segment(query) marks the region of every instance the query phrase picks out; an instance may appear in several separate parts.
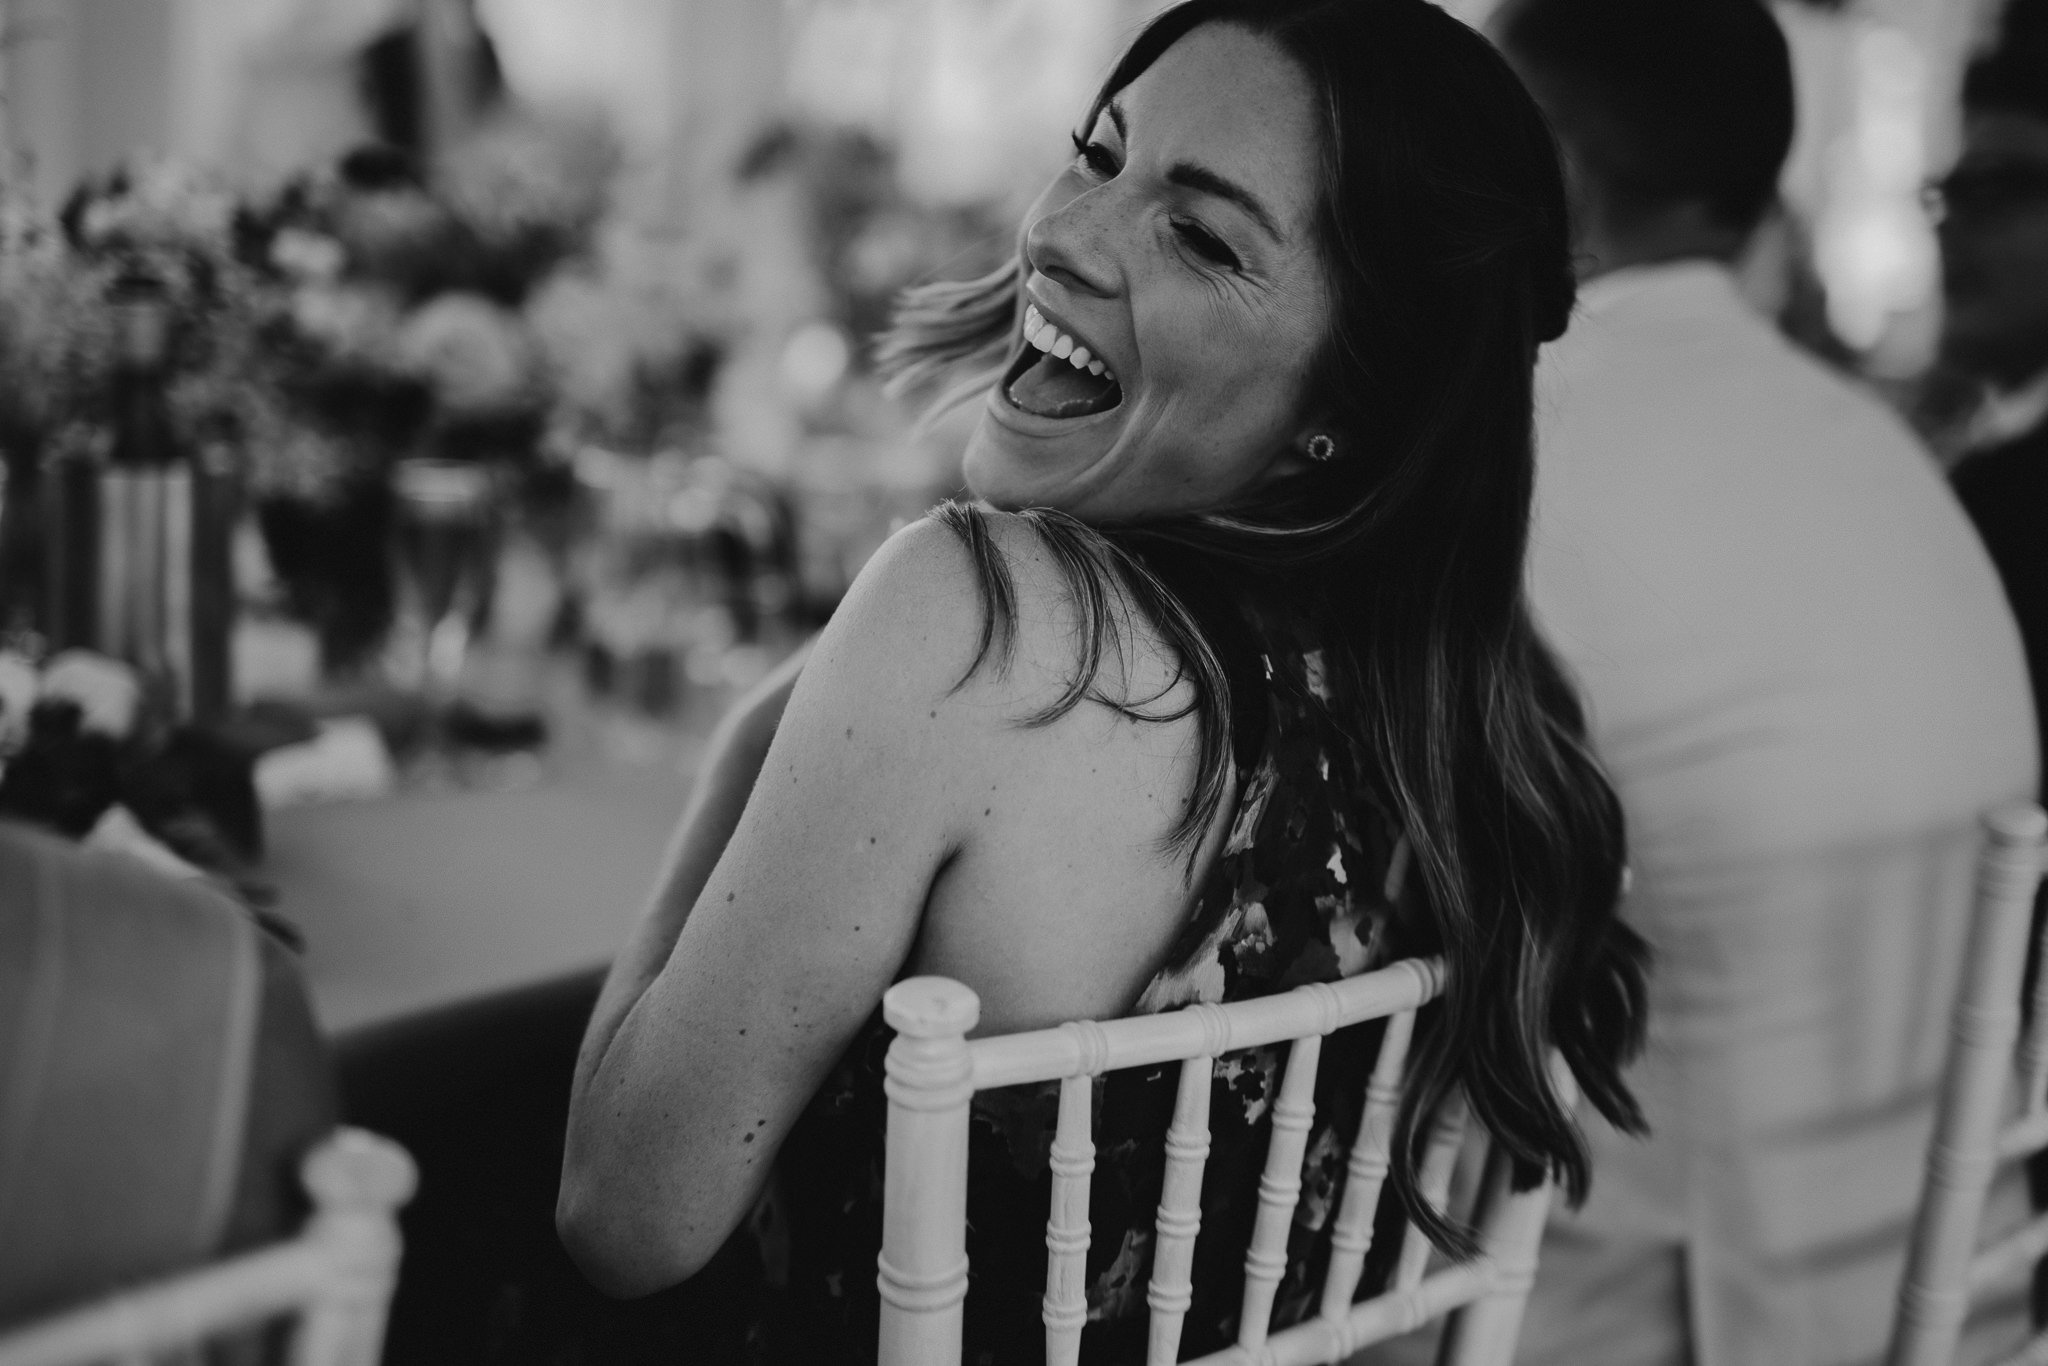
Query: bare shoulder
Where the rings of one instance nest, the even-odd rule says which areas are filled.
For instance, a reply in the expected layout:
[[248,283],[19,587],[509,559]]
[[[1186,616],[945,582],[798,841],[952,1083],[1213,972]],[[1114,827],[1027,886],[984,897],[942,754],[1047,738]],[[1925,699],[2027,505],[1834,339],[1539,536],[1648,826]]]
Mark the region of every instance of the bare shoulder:
[[[1029,515],[952,505],[902,528],[874,554],[821,638],[811,672],[886,682],[886,687],[1031,712],[1059,699],[1085,658],[1083,647],[1092,625],[1081,603],[1091,592],[1112,628],[1094,680],[1102,693],[1141,703],[1172,694],[1176,671],[1169,651],[1155,629],[1135,609],[1107,564],[1079,566],[1072,548],[1054,544],[1044,523]],[[1085,589],[1076,577],[1085,574],[1093,580]]]

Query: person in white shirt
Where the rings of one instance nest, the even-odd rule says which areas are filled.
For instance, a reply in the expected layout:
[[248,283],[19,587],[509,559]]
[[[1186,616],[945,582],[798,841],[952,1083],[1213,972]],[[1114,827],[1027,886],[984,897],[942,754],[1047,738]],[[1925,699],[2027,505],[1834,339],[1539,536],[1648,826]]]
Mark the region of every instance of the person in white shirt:
[[[1954,486],[1998,567],[2019,622],[2035,683],[2037,715],[2048,717],[2048,0],[2015,0],[2004,11],[1998,44],[1971,63],[1962,86],[1964,137],[1959,160],[1934,188],[1943,254],[1944,303],[1943,359],[1952,370],[1979,380],[1986,393],[1964,436],[1965,455],[1953,474]],[[2048,1187],[2048,1167],[2038,1178]]]
[[[1729,268],[1770,206],[1792,128],[1792,81],[1784,36],[1756,0],[1510,0],[1491,32],[1553,120],[1574,178],[1581,311],[1540,362],[1538,484],[1529,574],[1539,620],[1588,698],[1593,739],[1625,805],[1634,884],[1623,911],[1653,946],[1650,1048],[1631,1074],[1653,1129],[1648,1143],[1621,1137],[1588,1115],[1595,1185],[1583,1209],[1559,1214],[1545,1245],[1520,1361],[1785,1366],[1874,1361],[1883,1351],[1921,1177],[1964,935],[1979,813],[2035,791],[2036,736],[2021,645],[1990,562],[1929,456],[1877,399],[1790,345],[1741,298]],[[1983,1334],[2020,1334],[2018,1289],[1979,1320]]]

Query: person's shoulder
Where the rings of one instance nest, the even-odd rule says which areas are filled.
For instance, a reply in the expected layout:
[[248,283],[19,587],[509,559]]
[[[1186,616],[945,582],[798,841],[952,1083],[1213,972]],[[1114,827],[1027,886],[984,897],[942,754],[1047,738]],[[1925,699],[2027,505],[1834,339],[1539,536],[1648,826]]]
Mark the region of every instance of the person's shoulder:
[[1014,665],[1037,660],[1050,627],[1067,612],[1058,566],[1026,517],[950,503],[898,530],[871,556],[826,628],[806,673],[827,673],[848,681],[865,679],[890,692],[925,696],[997,689],[1017,701],[1028,690]]
[[998,616],[1035,616],[1061,595],[1061,572],[1031,517],[949,502],[895,531],[863,566],[838,613],[885,632],[915,622],[941,630],[979,623],[994,608]]
[[[1100,693],[1145,696],[1170,690],[1177,670],[1156,630],[1133,605],[1114,565],[1115,554],[1096,532],[1069,518],[1042,512],[1005,512],[950,502],[894,533],[869,560],[819,642],[819,661],[835,672],[884,680],[890,686],[992,704],[1028,716],[1060,698],[1092,657],[1100,675],[1091,681]],[[1100,627],[1101,655],[1084,648]]]
[[1030,514],[1005,512],[948,501],[894,532],[867,562],[847,600],[860,611],[869,599],[906,597],[941,610],[975,606],[981,600],[977,584],[991,578],[1007,578],[1019,593],[1035,597],[1057,586],[1058,573],[1040,529],[1041,520]]

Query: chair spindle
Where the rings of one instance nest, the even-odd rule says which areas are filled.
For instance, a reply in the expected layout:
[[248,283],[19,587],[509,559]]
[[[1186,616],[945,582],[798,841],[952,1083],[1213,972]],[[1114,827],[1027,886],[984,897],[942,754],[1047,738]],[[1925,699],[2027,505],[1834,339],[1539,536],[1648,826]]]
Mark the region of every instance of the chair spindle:
[[1266,1341],[1277,1287],[1286,1267],[1288,1237],[1301,1187],[1301,1174],[1308,1132],[1314,1115],[1313,1095],[1322,1039],[1318,1034],[1295,1040],[1290,1049],[1281,1088],[1273,1106],[1267,1159],[1259,1184],[1259,1203],[1245,1265],[1245,1285],[1241,1304],[1238,1343],[1243,1348],[1257,1348]]
[[[2025,1116],[2048,1119],[2048,973],[2037,969],[2029,1004],[2029,1015],[2019,1056],[2022,1091],[2021,1113]],[[2048,918],[2044,918],[2033,948],[2035,964],[2048,963]]]
[[1045,1330],[1045,1359],[1049,1366],[1071,1366],[1078,1361],[1082,1330],[1086,1320],[1086,1258],[1092,1235],[1089,1216],[1090,1181],[1095,1165],[1095,1148],[1092,1138],[1093,1075],[1068,1076],[1061,1081],[1056,1134],[1050,1153],[1052,1192],[1046,1236],[1048,1255],[1046,1290],[1041,1311]]
[[2041,876],[2042,840],[2048,821],[2038,809],[2027,807],[1997,811],[1986,821],[1987,845],[1979,873],[1963,981],[1955,1009],[1951,1049],[1927,1163],[1926,1191],[1917,1219],[1890,1352],[1889,1366],[1949,1366],[1967,1313],[1969,1269],[1984,1200],[1996,1162],[2007,1078],[2020,1025],[2019,990],[2033,900]]
[[308,1306],[292,1339],[292,1366],[376,1366],[382,1347],[389,1299],[396,1279],[402,1246],[396,1211],[409,1200],[417,1184],[417,1170],[411,1157],[393,1142],[362,1130],[345,1128],[306,1156],[301,1178],[315,1205],[308,1235],[325,1249],[330,1266],[319,1297]]
[[1205,1054],[1182,1062],[1173,1117],[1165,1139],[1166,1159],[1161,1202],[1158,1211],[1154,1266],[1146,1295],[1150,1314],[1146,1366],[1171,1366],[1177,1361],[1183,1324],[1192,1300],[1193,1253],[1201,1221],[1201,1184],[1210,1146],[1210,1109],[1214,1058]]
[[[1447,1093],[1432,1124],[1418,1179],[1418,1193],[1427,1205],[1441,1214],[1445,1209],[1451,1178],[1464,1137],[1468,1108],[1462,1089]],[[1406,1226],[1393,1283],[1395,1290],[1410,1290],[1422,1281],[1433,1247],[1419,1227],[1411,1222]]]
[[[1498,1142],[1489,1144],[1485,1182],[1475,1217],[1489,1277],[1487,1291],[1450,1322],[1438,1358],[1446,1366],[1492,1366],[1512,1360],[1528,1295],[1533,1287],[1543,1230],[1554,1192],[1554,1178],[1547,1174],[1537,1186],[1519,1193],[1513,1189],[1513,1160]],[[1577,1084],[1561,1055],[1553,1053],[1549,1062],[1553,1089],[1568,1116],[1576,1110],[1580,1096]]]
[[886,1055],[884,1088],[889,1107],[884,1180],[898,1198],[886,1203],[878,1275],[880,1298],[879,1360],[902,1366],[959,1366],[962,1347],[962,1306],[969,1276],[965,1245],[967,1156],[973,1067],[965,1036],[978,1020],[979,998],[965,985],[940,977],[913,977],[891,986],[883,1001],[885,1021],[898,1032]]
[[1365,1096],[1359,1128],[1349,1157],[1345,1188],[1332,1236],[1332,1249],[1320,1306],[1322,1316],[1338,1321],[1348,1315],[1372,1244],[1376,1211],[1388,1171],[1392,1132],[1399,1105],[1400,1084],[1414,1024],[1414,1011],[1403,1011],[1389,1018]]

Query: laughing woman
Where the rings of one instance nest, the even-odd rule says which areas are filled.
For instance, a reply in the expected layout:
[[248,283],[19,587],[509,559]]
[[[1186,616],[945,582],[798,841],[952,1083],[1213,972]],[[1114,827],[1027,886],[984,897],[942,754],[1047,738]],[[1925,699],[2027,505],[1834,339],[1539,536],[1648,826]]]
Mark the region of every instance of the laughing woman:
[[[1193,0],[1156,19],[1121,61],[1076,135],[1073,160],[1031,208],[1011,267],[972,285],[931,286],[906,300],[884,357],[913,378],[980,364],[985,409],[965,457],[975,505],[951,505],[897,535],[870,564],[808,658],[728,721],[648,917],[608,978],[579,1062],[558,1221],[568,1247],[601,1288],[638,1296],[692,1277],[744,1224],[765,1249],[752,1350],[763,1359],[851,1360],[874,1352],[885,989],[909,973],[945,973],[976,989],[987,1034],[1263,994],[1425,950],[1448,956],[1449,990],[1420,1033],[1388,1197],[1415,1209],[1420,1110],[1456,1083],[1516,1157],[1584,1191],[1585,1152],[1542,1064],[1560,1047],[1593,1105],[1624,1128],[1638,1120],[1618,1070],[1641,1031],[1641,947],[1615,918],[1623,839],[1615,798],[1583,747],[1573,696],[1532,629],[1520,586],[1532,480],[1531,373],[1538,344],[1563,330],[1573,298],[1560,167],[1540,114],[1491,49],[1426,0]],[[967,1359],[1034,1358],[1053,1087],[977,1097]],[[1086,1352],[1099,1361],[1142,1355],[1145,1277],[1170,1076],[1113,1078],[1099,1124]],[[1248,1227],[1277,1052],[1221,1069],[1188,1349],[1221,1346],[1235,1313],[1233,1231]],[[1361,1028],[1332,1040],[1319,1090],[1309,1191],[1330,1196],[1375,1035]],[[1298,1225],[1276,1321],[1300,1316],[1328,1239]]]

